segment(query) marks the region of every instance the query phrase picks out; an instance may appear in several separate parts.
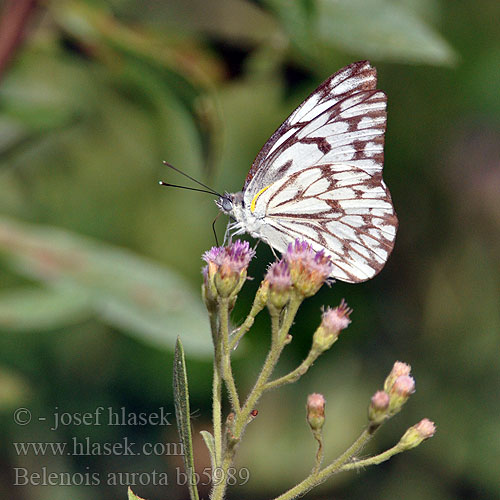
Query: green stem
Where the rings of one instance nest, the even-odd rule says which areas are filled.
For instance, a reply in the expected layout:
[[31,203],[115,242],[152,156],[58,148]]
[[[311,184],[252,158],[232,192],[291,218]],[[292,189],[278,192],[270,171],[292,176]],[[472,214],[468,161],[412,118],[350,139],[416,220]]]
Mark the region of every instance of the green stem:
[[[279,344],[273,341],[269,352],[253,388],[247,398],[239,416],[235,421],[233,432],[234,437],[239,440],[248,422],[251,411],[253,410],[264,391],[264,387],[272,373],[276,365],[280,355],[286,343]],[[279,325],[280,321],[279,312],[271,312],[272,335],[272,339],[277,339],[281,331]]]
[[[271,310],[272,340],[271,348],[268,354],[255,384],[239,413],[235,415],[230,437],[227,441],[223,461],[221,466],[220,475],[223,479],[219,483],[214,485],[211,495],[211,500],[223,500],[227,484],[227,473],[233,462],[237,446],[245,429],[249,422],[251,413],[264,391],[264,387],[272,373],[281,353],[287,342],[285,341],[279,342],[278,339],[286,339],[288,332],[285,328],[290,328],[299,305],[301,301],[297,299],[297,303],[289,304],[283,323],[280,328],[280,312]],[[221,323],[224,322],[221,309]]]
[[243,336],[247,333],[252,326],[258,313],[265,307],[265,303],[260,299],[256,296],[254,302],[250,311],[247,317],[238,329],[230,341],[229,348],[232,352],[238,345]]
[[265,390],[274,389],[281,386],[286,384],[295,382],[303,375],[304,375],[316,360],[320,353],[316,351],[311,350],[306,358],[297,368],[286,375],[267,383],[265,386]]
[[215,453],[214,461],[215,463],[215,468],[219,466],[222,455],[222,401],[221,403],[222,395],[222,383],[219,370],[220,362],[220,355],[216,354],[214,359],[213,378],[213,412],[212,410],[213,422],[214,447]]
[[314,472],[300,483],[275,499],[273,500],[291,500],[299,496],[303,495],[312,488],[325,481],[327,478],[341,470],[343,465],[362,449],[371,438],[374,431],[368,426],[358,438],[342,455],[329,465],[319,472]]
[[220,337],[222,340],[222,377],[226,385],[233,410],[237,416],[241,410],[237,391],[232,371],[230,355],[229,340],[229,301],[226,297],[220,300]]
[[284,341],[292,325],[295,318],[297,312],[303,300],[302,296],[295,292],[292,296],[288,305],[286,309],[285,316],[282,323],[279,334],[279,339],[280,343]]
[[217,315],[213,312],[209,312],[210,323],[214,348],[213,378],[212,391],[212,415],[213,423],[214,451],[215,455],[213,458],[215,467],[218,467],[220,463],[222,455],[222,383],[220,370],[221,364],[221,360],[220,345],[218,340],[219,336],[218,331]]
[[314,436],[318,444],[318,447],[315,460],[315,464],[312,471],[312,474],[315,475],[319,472],[323,458],[324,454],[323,447],[323,442],[322,431],[320,430],[316,432],[315,431]]
[[384,462],[388,460],[395,455],[401,453],[407,449],[402,447],[398,444],[386,451],[375,456],[365,459],[361,460],[353,461],[342,466],[341,471],[345,471],[367,467],[365,466],[377,465]]

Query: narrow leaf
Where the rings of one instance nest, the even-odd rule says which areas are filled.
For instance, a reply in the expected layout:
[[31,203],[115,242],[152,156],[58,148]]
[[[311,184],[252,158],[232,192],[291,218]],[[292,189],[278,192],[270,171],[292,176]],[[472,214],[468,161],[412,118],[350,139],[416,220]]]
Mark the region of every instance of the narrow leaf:
[[184,463],[185,469],[188,479],[188,483],[191,500],[198,500],[198,492],[196,486],[193,449],[192,440],[190,418],[189,393],[186,367],[183,347],[180,338],[177,338],[174,357],[173,382],[175,409],[178,430],[184,451]]
[[146,500],[134,494],[130,487],[128,487],[128,500]]
[[216,457],[215,450],[215,444],[213,435],[209,432],[204,430],[200,431],[200,432],[209,452],[211,461],[212,469],[213,470],[214,470],[216,466],[216,462],[215,457]]

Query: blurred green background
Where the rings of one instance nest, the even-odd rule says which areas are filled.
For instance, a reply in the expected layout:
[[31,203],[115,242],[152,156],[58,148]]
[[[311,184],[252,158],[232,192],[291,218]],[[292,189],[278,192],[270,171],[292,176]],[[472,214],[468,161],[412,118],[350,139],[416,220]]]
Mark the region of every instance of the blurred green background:
[[[199,295],[201,253],[214,244],[211,223],[217,212],[211,196],[158,187],[158,179],[181,184],[185,180],[161,165],[166,160],[218,190],[239,191],[253,158],[277,126],[322,80],[350,62],[367,58],[378,68],[379,86],[389,97],[385,176],[401,222],[395,250],[383,272],[362,285],[335,284],[304,304],[293,329],[294,341],[286,350],[279,371],[294,368],[306,354],[323,305],[336,305],[343,296],[354,309],[351,326],[300,382],[265,397],[241,447],[237,463],[251,472],[246,485],[230,490],[229,498],[270,499],[305,477],[313,464],[314,444],[304,420],[304,403],[310,391],[327,396],[326,456],[332,458],[350,444],[364,424],[367,404],[396,359],[411,363],[418,387],[404,411],[378,434],[366,454],[392,447],[406,428],[427,416],[437,423],[438,434],[422,446],[374,469],[337,476],[307,498],[436,500],[500,498],[500,271],[500,3],[496,1],[438,0],[108,0],[0,1],[3,17],[0,26],[0,497],[27,500],[124,500],[127,481],[115,485],[106,480],[108,472],[168,472],[169,486],[137,483],[133,491],[149,499],[187,499],[187,489],[175,483],[180,456],[59,455],[50,451],[22,454],[12,443],[89,441],[97,443],[177,443],[174,418],[169,426],[64,425],[53,431],[53,414],[94,412],[100,406],[133,413],[173,410],[171,382],[172,351],[176,336],[181,334],[187,354],[198,470],[210,465],[198,432],[210,428],[210,334]],[[235,360],[235,373],[242,393],[250,388],[268,346],[268,319],[263,312]],[[100,485],[15,486],[16,470],[98,474]],[[232,317],[236,324],[243,319],[272,253],[262,244],[248,274],[255,277],[244,290]],[[12,415],[20,406],[32,411],[30,425],[16,425]],[[225,221],[216,223],[221,236]]]

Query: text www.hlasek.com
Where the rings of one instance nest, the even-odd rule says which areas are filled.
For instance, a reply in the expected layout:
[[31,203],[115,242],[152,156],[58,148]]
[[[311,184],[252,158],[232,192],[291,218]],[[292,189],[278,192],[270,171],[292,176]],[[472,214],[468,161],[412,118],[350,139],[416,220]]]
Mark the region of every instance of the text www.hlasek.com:
[[30,455],[41,456],[49,455],[58,456],[66,455],[69,456],[137,456],[141,455],[152,456],[173,456],[184,455],[182,443],[164,443],[158,442],[154,443],[148,442],[140,444],[130,441],[126,436],[122,441],[101,443],[91,441],[89,437],[79,440],[74,436],[70,442],[14,442],[13,445],[17,455],[24,456]]

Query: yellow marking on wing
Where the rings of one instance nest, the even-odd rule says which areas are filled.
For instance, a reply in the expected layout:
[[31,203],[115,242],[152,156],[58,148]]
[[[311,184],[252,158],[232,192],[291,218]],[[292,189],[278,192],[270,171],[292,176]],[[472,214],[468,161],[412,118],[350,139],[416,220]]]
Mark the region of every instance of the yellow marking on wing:
[[271,186],[270,184],[259,191],[254,197],[251,203],[250,209],[252,213],[255,211],[256,206],[256,202],[259,196]]

